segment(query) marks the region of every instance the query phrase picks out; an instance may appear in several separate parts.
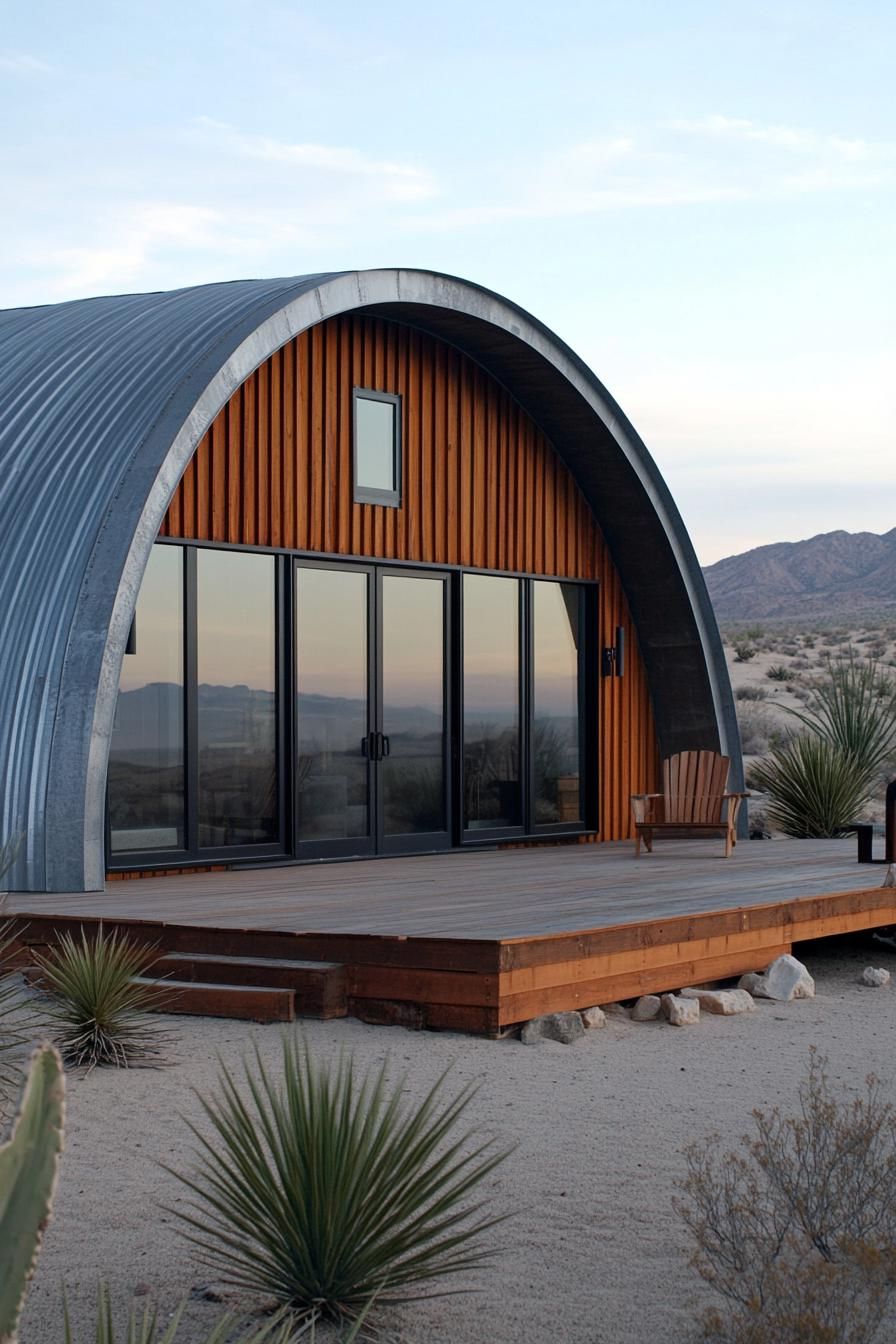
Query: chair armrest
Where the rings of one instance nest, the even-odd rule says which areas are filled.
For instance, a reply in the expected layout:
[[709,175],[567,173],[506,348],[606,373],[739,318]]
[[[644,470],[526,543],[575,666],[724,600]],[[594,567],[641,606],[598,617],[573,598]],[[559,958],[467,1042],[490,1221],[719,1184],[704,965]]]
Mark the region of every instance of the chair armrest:
[[730,799],[745,799],[753,796],[751,792],[734,792],[723,794],[723,800]]
[[635,794],[630,796],[630,803],[633,820],[637,825],[659,820],[655,815],[657,805],[656,800],[664,798],[662,794]]

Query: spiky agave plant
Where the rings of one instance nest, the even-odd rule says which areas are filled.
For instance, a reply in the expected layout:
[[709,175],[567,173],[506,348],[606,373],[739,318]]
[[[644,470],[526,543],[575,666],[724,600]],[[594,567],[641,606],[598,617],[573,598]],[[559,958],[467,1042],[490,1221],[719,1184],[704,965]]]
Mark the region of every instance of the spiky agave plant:
[[[132,1304],[125,1319],[123,1331],[117,1330],[110,1293],[106,1284],[100,1283],[93,1335],[96,1344],[174,1344],[179,1339],[183,1304],[175,1311],[168,1324],[163,1329],[156,1306],[147,1303],[142,1309]],[[229,1313],[224,1315],[201,1340],[201,1344],[291,1344],[296,1337],[293,1324],[286,1313],[279,1312],[261,1324],[236,1334],[239,1318]],[[63,1344],[76,1344],[67,1297],[63,1297]]]
[[768,815],[773,824],[787,835],[799,838],[825,838],[841,834],[855,823],[867,804],[869,792],[867,773],[855,758],[824,738],[808,734],[802,734],[772,749],[767,758],[755,764],[749,774],[749,786],[770,794]]
[[12,1094],[19,1085],[27,1046],[37,1032],[39,1014],[28,1011],[20,978],[13,966],[14,939],[12,921],[0,924],[0,1118],[5,1114]]
[[853,758],[870,788],[881,771],[896,755],[896,679],[874,661],[863,662],[851,652],[847,657],[826,660],[826,676],[812,688],[811,697],[804,708],[792,708],[789,712],[814,734]]
[[82,927],[79,939],[64,933],[47,955],[35,955],[39,979],[52,1001],[48,1014],[65,1063],[76,1067],[155,1065],[162,1064],[172,1037],[148,1011],[161,1005],[158,988],[141,980],[159,956],[156,949],[141,945],[116,930],[108,934],[100,924],[93,937]]
[[468,1086],[451,1098],[444,1097],[444,1074],[416,1106],[402,1103],[403,1078],[389,1087],[385,1065],[358,1078],[351,1056],[343,1054],[335,1067],[315,1061],[305,1041],[284,1035],[281,1078],[270,1076],[256,1047],[254,1066],[243,1060],[245,1090],[222,1064],[219,1094],[200,1100],[212,1133],[190,1126],[199,1146],[194,1174],[175,1173],[193,1194],[188,1208],[175,1210],[187,1223],[186,1236],[200,1248],[201,1258],[234,1284],[266,1293],[304,1319],[355,1317],[373,1296],[385,1303],[433,1294],[433,1282],[479,1267],[496,1253],[482,1243],[483,1234],[504,1219],[484,1213],[484,1201],[469,1198],[508,1153],[457,1129],[475,1089]]

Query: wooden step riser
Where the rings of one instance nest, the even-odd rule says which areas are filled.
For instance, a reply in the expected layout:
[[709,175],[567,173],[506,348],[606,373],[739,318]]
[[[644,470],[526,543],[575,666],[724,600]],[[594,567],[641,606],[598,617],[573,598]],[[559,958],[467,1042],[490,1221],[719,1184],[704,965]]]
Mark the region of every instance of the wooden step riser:
[[[264,1023],[275,1022],[291,1022],[295,1020],[295,996],[291,990],[254,986],[243,986],[159,981],[146,986],[151,996],[146,1011],[179,1015],[211,1016]],[[38,968],[31,966],[23,970],[27,984],[46,988],[46,977]]]
[[343,966],[328,964],[300,969],[278,964],[274,959],[246,964],[224,958],[193,960],[187,958],[162,956],[152,967],[152,975],[162,978],[167,976],[195,982],[284,989],[293,992],[296,1016],[330,1020],[347,1014],[346,970]]

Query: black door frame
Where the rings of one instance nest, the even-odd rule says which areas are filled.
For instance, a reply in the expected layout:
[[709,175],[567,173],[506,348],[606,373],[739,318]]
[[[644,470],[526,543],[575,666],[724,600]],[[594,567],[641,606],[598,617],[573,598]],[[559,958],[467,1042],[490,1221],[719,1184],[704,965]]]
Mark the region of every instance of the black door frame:
[[[290,645],[292,656],[288,693],[293,719],[290,736],[293,762],[298,760],[298,725],[296,667],[296,648],[299,635],[295,575],[300,568],[362,573],[367,579],[367,734],[358,743],[359,752],[367,758],[367,793],[368,825],[367,836],[305,841],[301,839],[297,788],[291,792],[295,858],[312,860],[384,856],[392,854],[430,852],[453,847],[452,771],[451,612],[450,574],[446,571],[346,560],[339,563],[296,556],[291,564]],[[383,725],[383,612],[382,585],[384,577],[414,578],[417,573],[420,579],[442,583],[443,738],[444,828],[437,832],[386,835],[384,823],[384,791],[382,783],[382,763],[389,748]],[[293,767],[286,772],[295,779]]]

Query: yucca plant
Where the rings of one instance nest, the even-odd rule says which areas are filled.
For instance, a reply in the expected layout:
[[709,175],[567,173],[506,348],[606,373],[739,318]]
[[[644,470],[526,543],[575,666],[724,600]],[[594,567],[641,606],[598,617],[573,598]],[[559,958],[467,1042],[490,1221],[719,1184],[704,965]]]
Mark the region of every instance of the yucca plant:
[[475,1089],[469,1086],[450,1098],[444,1098],[445,1074],[416,1106],[402,1103],[403,1079],[388,1086],[385,1065],[358,1078],[349,1054],[333,1066],[316,1062],[305,1042],[288,1033],[283,1040],[281,1077],[270,1076],[256,1047],[253,1065],[243,1061],[244,1089],[223,1065],[218,1095],[200,1101],[211,1128],[210,1136],[189,1125],[199,1146],[194,1174],[179,1177],[194,1196],[186,1211],[176,1210],[190,1229],[184,1234],[200,1248],[201,1257],[233,1284],[264,1292],[304,1319],[354,1317],[373,1296],[386,1303],[434,1294],[436,1281],[479,1267],[496,1253],[482,1244],[482,1235],[503,1219],[484,1213],[484,1201],[469,1198],[508,1153],[457,1129]]
[[100,926],[91,938],[83,927],[78,940],[66,932],[46,955],[34,955],[41,983],[52,1000],[49,1015],[60,1050],[67,1065],[91,1068],[99,1065],[126,1066],[162,1064],[171,1036],[147,1010],[160,1004],[158,989],[139,980],[159,957],[156,950],[139,944],[116,930],[109,934]]
[[[122,1331],[117,1331],[108,1285],[103,1283],[99,1286],[93,1344],[168,1344],[174,1344],[178,1340],[183,1304],[175,1311],[167,1327],[163,1328],[159,1321],[157,1308],[150,1304],[145,1305],[142,1310],[132,1303]],[[307,1339],[308,1344],[314,1344],[314,1323],[297,1327],[292,1313],[282,1308],[259,1325],[240,1330],[238,1317],[230,1313],[224,1315],[201,1340],[201,1344],[292,1344],[300,1338]],[[72,1326],[67,1296],[63,1295],[63,1344],[76,1344],[76,1336]],[[354,1344],[367,1314],[365,1310],[348,1333],[333,1344]],[[200,1344],[198,1338],[193,1337],[194,1344]]]
[[786,835],[799,838],[820,838],[837,836],[850,828],[861,815],[868,802],[869,783],[866,771],[856,759],[826,739],[810,734],[801,734],[773,748],[765,759],[752,765],[748,785],[771,795],[767,811],[770,821]]
[[[122,1330],[117,1330],[108,1285],[101,1283],[98,1292],[95,1328],[92,1332],[93,1344],[165,1344],[173,1344],[180,1337],[180,1324],[183,1312],[183,1304],[177,1309],[165,1329],[159,1322],[157,1308],[149,1303],[141,1309],[135,1304],[131,1305]],[[201,1344],[290,1344],[297,1338],[294,1325],[288,1314],[281,1311],[259,1325],[238,1332],[239,1320],[232,1313],[225,1314],[201,1340]],[[78,1344],[72,1325],[67,1297],[63,1296],[63,1344]]]
[[10,1097],[20,1083],[24,1057],[28,1044],[36,1033],[38,1013],[29,1012],[24,1000],[20,976],[11,968],[14,942],[12,921],[0,924],[0,1118],[5,1114]]
[[846,657],[826,660],[826,678],[812,687],[809,702],[802,708],[789,711],[814,734],[852,757],[863,773],[869,786],[873,785],[881,771],[896,754],[896,680],[875,662],[862,662],[851,653]]

